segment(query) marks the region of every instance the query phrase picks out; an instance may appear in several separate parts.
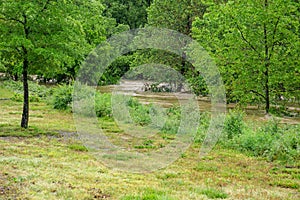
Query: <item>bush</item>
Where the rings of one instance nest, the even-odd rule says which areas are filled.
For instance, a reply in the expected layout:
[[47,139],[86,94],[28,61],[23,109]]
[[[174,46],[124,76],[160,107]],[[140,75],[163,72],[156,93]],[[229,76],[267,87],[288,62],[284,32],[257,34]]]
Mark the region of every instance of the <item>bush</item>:
[[171,106],[173,107],[168,108],[166,112],[166,116],[167,118],[161,129],[162,134],[163,133],[172,134],[177,134],[179,126],[180,126],[181,120],[181,111],[180,107],[176,106]]
[[299,132],[300,134],[300,129],[299,124],[295,126],[285,127],[281,129],[282,131],[278,137],[277,135],[277,138],[272,144],[270,151],[267,156],[269,160],[273,161],[275,160],[279,160],[283,161],[287,163],[292,163],[300,160],[300,139]]
[[97,91],[95,98],[95,109],[97,117],[111,117],[112,115],[112,109],[111,98],[111,94],[105,93],[98,93]]
[[300,129],[299,125],[279,125],[278,121],[274,120],[268,122],[263,126],[255,130],[245,126],[245,124],[241,134],[233,135],[233,138],[222,143],[224,146],[229,148],[238,150],[252,156],[257,156],[264,157],[270,161],[278,160],[280,162],[293,164],[295,162],[300,159],[300,136],[299,138]]
[[226,135],[228,139],[232,139],[235,136],[243,134],[243,130],[245,125],[244,124],[243,120],[244,116],[244,114],[242,111],[238,110],[230,110],[228,115],[226,117],[224,125],[223,131]]
[[151,123],[150,110],[150,106],[144,105],[140,103],[137,99],[131,98],[130,98],[128,102],[129,110],[132,120],[137,124],[143,126],[149,125]]
[[202,112],[200,116],[199,126],[197,132],[197,133],[194,138],[194,142],[197,143],[202,143],[204,140],[208,129],[210,124],[210,117],[211,117],[209,113],[207,112]]
[[[29,92],[29,96],[33,96],[41,98],[44,98],[50,95],[51,95],[52,91],[51,89],[43,85],[38,85],[40,84],[30,81],[28,82],[29,86],[28,85]],[[13,81],[9,80],[11,81],[4,81],[3,84],[4,87],[13,91],[18,94],[23,94],[23,83],[19,81]]]
[[271,134],[266,133],[262,132],[248,131],[244,134],[239,136],[234,137],[232,143],[236,148],[242,152],[246,152],[248,154],[252,156],[266,156],[270,152],[272,143],[273,143],[273,139],[274,139]]
[[53,97],[51,103],[52,104],[54,109],[64,110],[71,109],[73,87],[70,85],[63,84],[65,85],[60,85],[54,89],[53,90]]
[[[23,102],[24,98],[24,95],[19,93],[14,93],[13,97],[10,99],[13,101],[19,102]],[[29,101],[32,102],[40,102],[41,100],[41,98],[39,96],[35,95],[30,95],[29,97]]]

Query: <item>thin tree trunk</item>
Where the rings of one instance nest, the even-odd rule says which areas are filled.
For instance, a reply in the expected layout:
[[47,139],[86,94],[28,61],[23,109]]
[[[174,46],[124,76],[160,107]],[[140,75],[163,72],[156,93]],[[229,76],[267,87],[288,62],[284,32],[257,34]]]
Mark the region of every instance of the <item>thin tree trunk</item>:
[[28,128],[29,114],[29,100],[28,83],[28,64],[27,53],[25,50],[25,57],[23,63],[23,69],[22,73],[23,77],[23,88],[24,92],[23,109],[21,124],[21,127],[24,128]]
[[[265,23],[264,26],[264,34],[265,52],[265,73],[264,71],[265,79],[265,110],[267,115],[269,112],[270,106],[270,102],[269,85],[269,67],[270,63],[269,56],[269,50],[268,41],[267,28]],[[265,7],[267,13],[268,5],[268,0],[265,0]]]
[[[29,101],[28,76],[28,69],[29,65],[28,56],[28,52],[25,46],[22,47],[24,55],[23,66],[22,74],[23,78],[23,89],[24,93],[23,106],[23,110],[21,122],[21,127],[26,129],[28,128],[29,114]],[[27,26],[26,27],[27,22],[27,18],[25,14],[23,14],[24,20],[24,33],[27,40],[29,36],[29,30]]]
[[265,74],[266,81],[265,82],[265,98],[266,96],[265,101],[266,101],[265,104],[265,109],[267,114],[269,113],[270,105],[270,101],[269,86],[269,63],[268,61],[265,65],[266,69]]

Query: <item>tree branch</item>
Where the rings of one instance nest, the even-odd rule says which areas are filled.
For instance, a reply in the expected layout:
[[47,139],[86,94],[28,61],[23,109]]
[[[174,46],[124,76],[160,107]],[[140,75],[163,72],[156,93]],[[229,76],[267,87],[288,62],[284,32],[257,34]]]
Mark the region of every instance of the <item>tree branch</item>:
[[254,90],[251,90],[249,91],[260,96],[264,99],[266,100],[266,97],[262,94]]
[[12,18],[11,17],[9,18],[0,17],[1,20],[8,21],[14,21],[19,23],[23,25],[24,25],[26,24],[22,21],[18,19]]
[[250,47],[252,49],[257,53],[260,58],[261,56],[261,55],[253,45],[247,40],[242,31],[240,27],[237,22],[236,22],[234,17],[231,15],[230,16],[236,25],[237,28],[240,34],[241,34],[242,40],[244,40]]
[[273,40],[275,40],[275,36],[277,31],[277,29],[280,19],[280,17],[277,18],[279,19],[277,19],[273,33],[272,39],[273,45],[272,43],[271,51],[269,57],[269,61],[271,59],[272,55],[275,45],[275,41]]
[[242,38],[251,48],[252,49],[257,53],[260,58],[261,56],[260,54],[255,47],[247,40],[242,31],[239,25],[236,23],[237,28],[240,33]]

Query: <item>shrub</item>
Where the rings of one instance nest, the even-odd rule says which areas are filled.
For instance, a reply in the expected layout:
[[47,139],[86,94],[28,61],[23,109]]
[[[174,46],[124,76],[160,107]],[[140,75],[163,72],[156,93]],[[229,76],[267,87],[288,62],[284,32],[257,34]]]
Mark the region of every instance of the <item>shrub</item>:
[[222,142],[225,147],[238,150],[252,156],[259,156],[264,157],[270,161],[276,160],[284,163],[288,163],[292,164],[300,159],[300,139],[299,135],[300,129],[299,125],[290,125],[280,126],[277,120],[271,120],[261,127],[255,130],[248,127],[244,126],[243,130],[243,134],[233,135],[233,139]]
[[[30,81],[28,82],[29,86],[28,87],[29,91],[29,95],[31,96],[35,96],[40,98],[44,98],[48,96],[52,93],[51,89],[43,85],[38,85],[40,84]],[[13,91],[18,94],[23,94],[23,83],[19,81],[13,81],[9,80],[11,81],[4,81],[3,84],[4,87]]]
[[202,112],[200,116],[199,126],[197,132],[197,133],[194,138],[194,142],[197,143],[201,143],[203,142],[206,135],[207,131],[209,127],[210,121],[210,114],[207,112]]
[[234,146],[239,150],[248,154],[252,156],[266,156],[270,151],[272,143],[274,138],[270,134],[259,131],[258,132],[252,131],[248,130],[250,131],[248,131],[242,135],[234,137],[232,143],[234,144],[231,146]]
[[300,160],[300,139],[299,132],[300,134],[300,129],[299,124],[295,126],[285,127],[281,129],[283,133],[280,134],[273,143],[270,151],[268,154],[268,159],[272,161],[275,160],[280,160],[287,163],[292,163]]
[[97,92],[95,96],[95,109],[97,117],[111,117],[112,115],[111,95],[112,94],[104,93],[99,93]]
[[[24,96],[23,94],[19,93],[14,93],[13,97],[10,99],[13,101],[19,102],[23,102]],[[41,100],[41,98],[39,96],[35,95],[30,95],[29,97],[29,101],[32,102],[40,102]]]
[[173,106],[167,109],[167,118],[164,125],[163,126],[161,130],[163,133],[172,134],[177,134],[179,126],[180,126],[181,120],[181,111],[180,107],[176,106]]
[[241,135],[243,132],[244,126],[243,117],[244,119],[244,114],[242,111],[238,110],[230,110],[228,115],[226,117],[223,130],[226,135],[228,139],[232,139],[234,136]]
[[60,85],[53,90],[53,98],[51,104],[52,104],[54,109],[58,109],[63,110],[71,109],[72,97],[73,87],[70,85],[69,85],[63,84],[65,85]]

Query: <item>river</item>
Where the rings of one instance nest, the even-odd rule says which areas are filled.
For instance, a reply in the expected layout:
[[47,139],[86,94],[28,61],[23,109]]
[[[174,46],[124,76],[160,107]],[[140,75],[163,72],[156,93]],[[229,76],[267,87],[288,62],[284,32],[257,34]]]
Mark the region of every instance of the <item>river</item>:
[[[116,92],[128,95],[130,95],[139,99],[141,103],[147,104],[152,103],[157,104],[163,107],[170,107],[173,105],[179,105],[179,99],[188,99],[191,95],[187,93],[171,93],[155,92],[157,93],[147,91],[147,92],[143,91],[143,87],[146,82],[142,81],[122,80],[119,85],[113,85],[103,86],[99,87],[99,91],[103,93],[109,93]],[[246,119],[259,122],[268,120],[263,109],[258,106],[249,106],[245,107]],[[211,103],[209,97],[196,97],[199,106],[200,112],[211,111]],[[281,123],[294,124],[300,124],[300,117],[276,117]],[[231,104],[227,104],[227,111],[236,107],[237,105],[233,103],[229,103]],[[299,115],[300,110],[299,108],[294,108],[296,113],[297,111]]]

